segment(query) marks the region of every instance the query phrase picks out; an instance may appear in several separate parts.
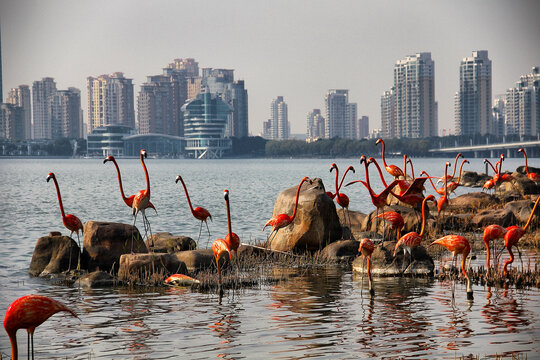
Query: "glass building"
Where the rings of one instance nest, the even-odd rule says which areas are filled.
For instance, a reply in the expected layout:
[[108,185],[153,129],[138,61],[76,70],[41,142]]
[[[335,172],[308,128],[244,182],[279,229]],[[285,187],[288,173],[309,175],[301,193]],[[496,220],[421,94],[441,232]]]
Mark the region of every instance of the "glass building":
[[103,157],[111,155],[116,156],[124,156],[124,138],[134,134],[134,129],[130,127],[121,125],[109,125],[96,128],[88,135],[87,142],[87,152],[88,156],[103,156]]

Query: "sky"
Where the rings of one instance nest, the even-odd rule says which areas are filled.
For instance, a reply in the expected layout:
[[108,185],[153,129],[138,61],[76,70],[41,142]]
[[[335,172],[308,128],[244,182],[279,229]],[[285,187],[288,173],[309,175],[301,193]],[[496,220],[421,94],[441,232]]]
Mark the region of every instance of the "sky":
[[307,113],[315,108],[324,109],[324,96],[329,89],[349,89],[349,101],[358,103],[358,115],[369,115],[371,128],[380,128],[380,96],[393,85],[393,67],[397,60],[419,52],[430,52],[435,64],[435,97],[439,105],[439,129],[454,129],[454,94],[459,88],[459,62],[476,50],[488,50],[492,63],[492,95],[502,94],[534,66],[540,66],[540,0],[409,0],[337,1],[301,0],[190,0],[0,0],[0,19],[4,101],[10,88],[32,83],[44,77],[54,77],[58,90],[73,87],[81,89],[81,103],[86,121],[87,106],[86,77],[119,72],[133,79],[135,99],[147,76],[158,74],[176,58],[194,58],[201,67],[234,69],[236,80],[244,80],[249,95],[249,129],[252,136],[262,132],[262,123],[270,117],[270,102],[280,95],[287,102],[291,133],[305,133]]

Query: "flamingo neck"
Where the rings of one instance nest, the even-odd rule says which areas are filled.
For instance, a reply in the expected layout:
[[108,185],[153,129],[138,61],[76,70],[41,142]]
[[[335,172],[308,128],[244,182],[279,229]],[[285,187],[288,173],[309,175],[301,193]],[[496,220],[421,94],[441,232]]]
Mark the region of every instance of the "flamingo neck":
[[384,141],[381,140],[382,148],[382,158],[383,164],[386,168],[387,166],[387,164],[385,160],[385,145]]
[[229,200],[227,196],[226,202],[227,218],[228,225],[229,241],[232,241],[232,229],[230,213],[230,209]]
[[299,199],[299,195],[302,185],[306,180],[303,180],[299,185],[297,189],[295,203],[293,213],[291,216],[291,222],[293,221],[296,215]]
[[412,160],[410,159],[408,159],[409,165],[410,163],[411,171],[412,178],[414,181],[415,177],[414,170]]
[[[446,199],[447,195],[447,180],[448,182],[447,172],[448,166],[445,166],[444,184],[444,196]],[[455,171],[455,168],[454,169]]]
[[423,171],[422,174],[425,174],[430,182],[434,190],[437,191],[437,190],[431,178],[428,174],[427,172]]
[[335,170],[336,168],[335,181],[336,195],[337,195],[339,191],[338,180],[339,175],[339,171],[336,165]]
[[404,166],[403,171],[404,175],[404,179],[407,180],[406,170],[407,168],[407,157],[408,156],[404,155]]
[[[341,180],[339,184],[339,186],[336,192],[337,193],[338,193],[340,188],[341,188],[345,178],[346,174],[351,170],[353,170],[354,173],[354,168],[351,166],[349,166],[346,170],[342,176]],[[336,181],[337,179],[337,173],[336,175]]]
[[61,212],[62,218],[65,218],[65,214],[62,201],[61,195],[58,183],[55,176],[54,178],[53,176],[53,180],[56,188],[58,200],[59,201],[59,205]]
[[523,228],[524,231],[526,231],[531,222],[533,216],[540,200],[540,196],[539,196],[536,201],[534,205],[530,215],[524,227]]
[[422,219],[421,230],[419,236],[422,237],[424,237],[423,236],[425,229],[426,218],[425,213],[426,208],[427,204],[426,197],[426,199],[423,200],[422,207]]
[[459,184],[461,180],[462,174],[462,172],[463,166],[466,161],[467,160],[463,160],[460,166],[460,169],[458,178],[457,183]]
[[128,203],[128,199],[125,195],[123,188],[123,187],[120,170],[118,165],[117,164],[116,160],[112,160],[112,161],[115,166],[117,171],[117,175],[119,183],[119,186],[121,193],[122,198],[126,204]]
[[18,358],[18,348],[16,336],[16,331],[11,330],[9,331],[8,332],[8,337],[9,335],[12,351],[12,360],[17,360]]
[[453,172],[451,177],[454,178],[456,170],[458,158],[459,158],[459,154],[458,154],[455,159]]
[[514,255],[512,250],[512,246],[508,246],[507,249],[510,257],[504,264],[503,270],[503,274],[505,274],[506,276],[507,270],[507,266],[513,262],[514,260]]
[[370,279],[371,281],[371,267],[370,256],[365,257],[367,258],[367,270],[368,276]]
[[485,162],[490,165],[490,166],[496,175],[498,172],[493,165],[489,160],[485,159]]
[[[462,259],[461,268],[462,272],[467,280],[469,280],[469,278],[466,270],[465,269],[466,261],[467,255],[468,257],[469,252],[464,252],[462,255]],[[467,292],[469,292],[468,290]],[[469,289],[469,286],[468,287]]]
[[526,170],[525,168],[527,175],[529,175],[528,165],[528,161],[527,156],[525,152],[526,151],[523,151],[525,159],[525,164]]
[[194,213],[194,209],[193,209],[189,194],[186,186],[184,182],[182,177],[180,177],[180,180],[183,186],[186,196],[188,203],[189,206],[192,213]]
[[374,160],[373,159],[373,163],[376,167],[378,171],[382,182],[385,187],[387,187],[388,186],[385,180],[381,169],[378,163]]
[[146,194],[149,198],[150,196],[150,182],[148,172],[146,166],[144,162],[144,158],[142,154],[141,155],[140,157],[142,165],[145,173],[147,189],[146,187]]

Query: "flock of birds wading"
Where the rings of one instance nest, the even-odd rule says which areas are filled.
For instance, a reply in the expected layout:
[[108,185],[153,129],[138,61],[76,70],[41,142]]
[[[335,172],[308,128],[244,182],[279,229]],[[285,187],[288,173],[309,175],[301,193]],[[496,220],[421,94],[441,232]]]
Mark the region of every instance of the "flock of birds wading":
[[[412,160],[405,155],[403,169],[386,163],[384,140],[378,139],[375,144],[382,144],[382,161],[385,169],[394,179],[389,185],[385,180],[380,166],[373,157],[361,156],[360,163],[365,169],[365,180],[357,180],[350,182],[344,186],[360,183],[368,190],[371,200],[377,211],[376,219],[381,219],[390,225],[390,229],[395,230],[397,241],[394,248],[394,257],[400,248],[411,257],[413,249],[421,244],[425,230],[425,213],[428,200],[435,203],[439,214],[448,207],[448,196],[459,186],[463,165],[469,161],[464,158],[461,163],[458,178],[455,178],[457,161],[463,154],[458,154],[455,159],[453,173],[449,174],[450,162],[446,162],[443,177],[429,176],[426,171],[421,172],[422,177],[415,177]],[[28,336],[28,355],[34,359],[33,335],[36,327],[58,312],[67,312],[78,319],[75,311],[58,301],[42,295],[28,295],[15,300],[7,309],[4,320],[4,327],[10,339],[12,350],[12,359],[18,359],[18,351],[16,333],[18,329],[26,329]],[[503,265],[503,276],[507,275],[507,268],[514,260],[513,247],[517,248],[519,240],[525,234],[540,200],[540,195],[536,201],[526,224],[522,227],[516,225],[505,228],[497,224],[489,225],[484,229],[483,238],[487,251],[486,268],[490,272],[490,246],[498,239],[504,239],[504,247],[508,250],[509,258]],[[149,208],[156,209],[150,200],[151,193],[149,175],[144,160],[148,155],[143,148],[140,152],[140,160],[146,177],[146,189],[128,197],[124,193],[119,166],[113,156],[108,156],[103,162],[112,162],[116,167],[121,196],[125,204],[132,209],[134,227],[136,223],[137,215],[141,212],[146,238],[151,229],[144,211]],[[240,244],[240,237],[232,231],[228,190],[223,190],[227,213],[228,232],[224,239],[217,239],[212,244],[212,250],[217,264],[219,292],[222,296],[220,260],[224,257],[231,259],[231,251],[236,252]],[[442,245],[452,253],[456,262],[458,254],[462,256],[461,270],[467,282],[466,290],[468,299],[472,299],[473,293],[466,267],[466,260],[471,250],[470,242],[464,237],[459,235],[446,235],[434,241],[430,245]],[[390,193],[401,202],[421,209],[422,217],[420,234],[413,231],[401,236],[400,232],[404,225],[404,219],[397,211],[383,211]],[[301,188],[304,182],[312,183],[310,178],[304,177],[299,183],[296,194],[294,209],[292,214],[278,214],[267,221],[262,230],[271,225],[271,231],[267,242],[267,246],[279,230],[290,225],[294,220],[297,211]],[[70,237],[76,232],[80,249],[79,233],[83,233],[83,225],[80,219],[73,214],[65,214],[58,182],[52,171],[45,180],[54,180],[63,224],[70,232]],[[326,192],[328,196],[344,209],[350,229],[351,221],[348,213],[349,197],[340,191],[347,173],[356,171],[352,165],[348,167],[338,183],[339,171],[336,164],[332,164],[329,172],[335,171],[335,192]],[[494,172],[494,176],[484,184],[483,188],[487,190],[495,188],[504,182],[512,181],[512,175],[500,173],[505,155],[501,154],[499,159],[494,165],[485,158],[484,163],[490,165]],[[182,183],[192,215],[200,222],[199,239],[202,231],[202,223],[205,223],[210,237],[207,220],[212,218],[210,212],[201,206],[193,208],[184,179],[178,174],[176,181]],[[371,275],[370,258],[375,248],[375,243],[371,239],[365,238],[360,241],[358,252],[367,260],[367,270],[370,294],[374,294]],[[376,167],[385,190],[375,193],[370,183],[368,168],[372,164]],[[529,172],[525,149],[518,149],[525,157],[526,171],[528,178],[536,183],[540,182],[540,174]],[[424,196],[424,184],[428,179],[440,198],[436,200],[434,195]],[[180,274],[175,274],[166,279],[166,283],[182,282],[187,276]],[[433,178],[445,183],[440,189],[434,185]],[[411,166],[411,176],[407,176],[407,165]],[[80,251],[77,270],[80,271]],[[133,238],[131,248],[133,253]]]

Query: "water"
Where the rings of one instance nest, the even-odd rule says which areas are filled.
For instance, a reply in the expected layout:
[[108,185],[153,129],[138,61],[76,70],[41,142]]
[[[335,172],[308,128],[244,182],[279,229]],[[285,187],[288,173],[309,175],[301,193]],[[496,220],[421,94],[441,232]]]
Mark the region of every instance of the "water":
[[[349,270],[332,267],[304,271],[284,282],[236,291],[227,290],[221,304],[214,293],[202,293],[185,289],[159,289],[152,292],[141,292],[116,289],[78,290],[28,276],[28,267],[37,238],[55,230],[65,234],[53,184],[44,180],[51,170],[58,178],[66,212],[75,214],[84,222],[90,220],[132,223],[131,212],[120,199],[114,166],[99,159],[73,160],[38,159],[1,159],[0,164],[0,179],[7,195],[0,210],[2,225],[0,229],[0,313],[2,322],[6,307],[18,297],[28,294],[42,294],[61,300],[77,312],[82,321],[60,314],[55,315],[37,329],[35,339],[36,357],[51,359],[170,359],[179,358],[202,359],[219,357],[232,359],[369,358],[414,358],[449,359],[470,354],[483,356],[498,354],[524,353],[531,359],[540,357],[540,292],[536,289],[523,290],[474,287],[475,300],[471,304],[466,300],[464,284],[457,283],[455,302],[451,297],[451,283],[428,279],[374,278],[376,297],[370,300],[365,279]],[[303,176],[321,177],[328,189],[333,188],[333,175],[328,172],[331,162],[336,162],[342,171],[351,163],[356,169],[356,174],[349,174],[346,181],[365,177],[357,159],[313,160],[266,159],[205,161],[148,159],[153,201],[159,213],[147,212],[153,231],[165,231],[197,238],[200,223],[191,216],[181,185],[174,182],[176,175],[181,174],[186,182],[194,205],[208,208],[215,220],[209,223],[212,241],[227,234],[226,211],[222,194],[224,189],[230,190],[233,229],[246,243],[265,239],[260,229],[271,216],[274,202],[280,191],[296,185]],[[130,195],[145,187],[144,175],[137,159],[119,159],[126,193]],[[358,184],[343,189],[351,199],[350,209],[365,212],[374,209],[363,186]],[[416,173],[425,168],[431,175],[442,175],[444,159],[414,159]],[[3,329],[0,333],[0,353],[10,354],[10,344]],[[484,171],[482,159],[472,159],[465,170]],[[26,335],[19,331],[20,358],[26,357]],[[523,163],[522,159],[506,159],[503,169],[514,169]],[[382,189],[377,175],[372,172],[371,179],[376,191]],[[205,246],[208,238],[204,228],[200,243]],[[526,261],[538,262],[538,256],[530,253]],[[472,189],[457,188],[458,195]],[[484,263],[480,256],[476,264]],[[533,158],[531,166],[538,166]]]

